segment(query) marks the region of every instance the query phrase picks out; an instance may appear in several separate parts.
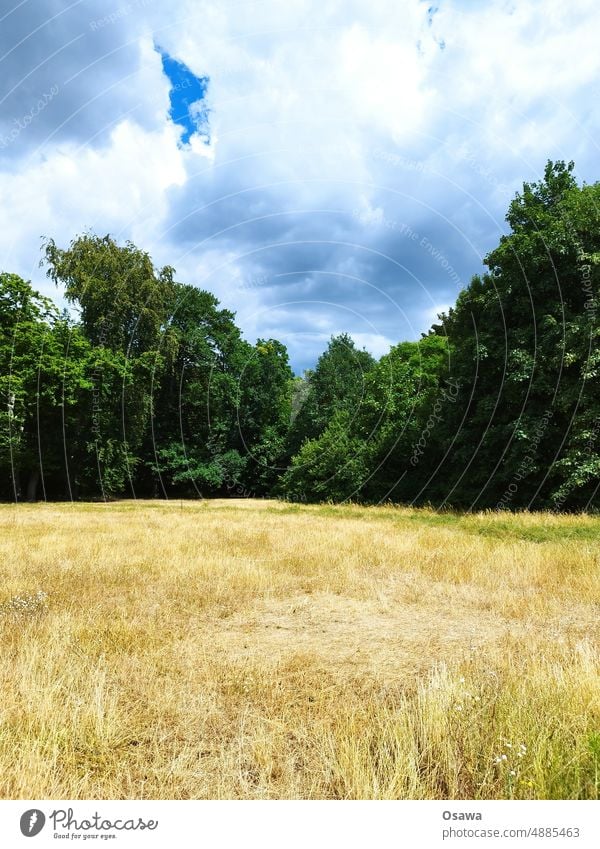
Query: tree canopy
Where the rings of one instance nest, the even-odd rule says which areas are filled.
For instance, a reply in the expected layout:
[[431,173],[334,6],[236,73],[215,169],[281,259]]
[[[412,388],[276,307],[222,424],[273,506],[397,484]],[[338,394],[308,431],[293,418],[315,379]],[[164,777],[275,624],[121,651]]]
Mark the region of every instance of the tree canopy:
[[121,246],[109,235],[82,234],[62,249],[51,239],[45,243],[44,260],[48,277],[62,289],[71,310],[62,312],[16,274],[0,273],[0,497],[7,499],[273,495],[299,501],[392,501],[472,509],[591,509],[597,506],[600,477],[600,183],[577,185],[571,163],[549,162],[540,181],[526,184],[510,203],[506,218],[509,229],[450,309],[419,340],[400,342],[377,361],[344,333],[333,336],[312,370],[299,377],[292,374],[285,345],[274,339],[245,340],[232,314],[210,293],[176,280],[173,267],[156,268],[148,254],[129,242]]

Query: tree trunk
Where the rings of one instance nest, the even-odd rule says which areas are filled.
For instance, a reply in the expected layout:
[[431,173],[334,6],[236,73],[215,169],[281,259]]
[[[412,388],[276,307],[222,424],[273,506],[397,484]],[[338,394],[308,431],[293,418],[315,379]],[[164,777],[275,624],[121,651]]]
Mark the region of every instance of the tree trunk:
[[13,494],[15,499],[15,503],[21,500],[21,494],[20,471],[13,468],[12,474],[13,490]]
[[27,499],[29,502],[33,502],[37,500],[37,490],[40,474],[39,467],[35,467],[30,473],[27,485]]

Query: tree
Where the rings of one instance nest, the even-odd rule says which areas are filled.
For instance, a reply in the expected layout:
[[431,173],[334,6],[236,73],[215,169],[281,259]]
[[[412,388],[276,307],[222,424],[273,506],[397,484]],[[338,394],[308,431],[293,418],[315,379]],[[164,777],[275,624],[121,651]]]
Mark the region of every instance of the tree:
[[161,381],[162,373],[173,352],[173,336],[168,324],[169,313],[175,294],[171,267],[155,270],[149,256],[129,242],[120,247],[110,236],[100,237],[86,233],[73,240],[68,249],[59,249],[51,238],[45,245],[46,274],[58,285],[64,285],[65,298],[80,311],[82,333],[94,350],[92,371],[93,419],[93,439],[86,441],[90,469],[81,476],[85,489],[95,486],[106,496],[123,492],[127,488],[135,492],[135,473],[141,462],[142,447],[150,425],[152,386]]
[[272,339],[259,339],[249,354],[240,377],[240,404],[238,412],[240,435],[247,462],[244,478],[246,486],[258,494],[265,494],[270,491],[287,464],[286,447],[286,437],[290,426],[293,377],[286,348],[279,341]]
[[360,490],[368,474],[365,459],[365,444],[361,439],[351,436],[349,414],[343,410],[338,410],[319,438],[306,440],[298,452],[293,458],[289,467],[281,479],[280,490],[285,497],[293,501],[312,502],[360,500]]
[[68,436],[74,432],[80,437],[79,423],[82,396],[91,386],[86,368],[90,361],[91,347],[65,315],[61,315],[48,299],[43,297],[32,288],[31,284],[12,274],[0,274],[0,374],[0,465],[3,477],[1,492],[3,497],[19,500],[25,495],[29,500],[35,500],[41,483],[44,496],[62,495],[70,485],[73,472],[74,446]]
[[293,420],[288,437],[288,450],[291,456],[297,451],[305,440],[317,438],[323,432],[335,413],[343,411],[353,415],[360,406],[364,391],[365,376],[374,364],[374,359],[367,351],[357,349],[353,340],[347,333],[332,337],[325,352],[319,357],[315,370],[307,373],[305,379],[307,386],[302,389],[303,402]]
[[157,474],[162,493],[177,492],[196,494],[225,491],[236,485],[246,462],[239,435],[238,412],[240,401],[240,375],[252,347],[242,340],[231,311],[219,308],[219,301],[211,294],[192,286],[176,283],[170,327],[174,342],[174,351],[161,385],[155,386],[153,424],[151,437],[146,446],[146,464]]
[[457,391],[450,375],[451,355],[447,338],[433,335],[424,337],[418,341],[400,343],[379,361],[367,377],[366,397],[354,431],[367,442],[369,475],[363,487],[363,494],[370,501],[400,500],[405,501],[423,500],[423,492],[443,450],[440,426],[454,402]]
[[486,272],[475,276],[450,310],[418,342],[400,342],[377,362],[345,333],[332,338],[312,371],[294,379],[285,347],[275,339],[259,339],[254,346],[242,338],[233,313],[221,308],[214,295],[174,281],[172,268],[156,269],[146,252],[90,233],[77,237],[65,251],[49,240],[44,247],[49,277],[61,285],[80,319],[62,312],[16,275],[0,274],[0,494],[4,497],[74,497],[112,496],[138,490],[143,494],[280,494],[301,500],[387,500],[467,507],[579,509],[597,505],[600,482],[600,184],[577,186],[572,163],[548,162],[542,180],[524,184],[507,209],[509,231],[485,258]]
[[[525,185],[509,206],[507,220],[512,230],[485,259],[490,273],[474,277],[469,287],[459,295],[456,307],[443,317],[443,325],[454,351],[453,371],[462,389],[446,434],[454,437],[454,450],[442,469],[446,492],[441,499],[466,506],[547,506],[564,495],[564,475],[574,465],[595,413],[597,392],[598,333],[593,317],[597,297],[598,271],[595,258],[600,247],[598,212],[598,186],[578,188],[573,177],[573,163],[547,163],[543,180]],[[595,465],[593,459],[584,476],[588,489]],[[573,487],[584,485],[583,478],[572,478]]]
[[424,447],[431,451],[435,438],[427,419],[444,393],[452,399],[454,392],[443,385],[448,369],[448,344],[442,337],[431,336],[416,342],[407,342],[397,345],[365,374],[361,403],[355,410],[337,409],[319,438],[305,441],[282,481],[282,490],[288,498],[312,500],[366,500],[372,502],[387,500],[412,499],[418,494],[427,470],[427,456],[419,468],[419,461],[425,453],[419,444],[424,432],[428,433]]
[[155,269],[148,254],[129,242],[120,247],[109,235],[102,237],[87,233],[73,240],[68,249],[59,249],[51,238],[44,245],[48,276],[58,285],[63,284],[66,300],[80,308],[83,331],[91,344],[133,357],[165,346],[162,337],[167,329],[167,321],[174,296],[173,269],[167,266],[159,270]]

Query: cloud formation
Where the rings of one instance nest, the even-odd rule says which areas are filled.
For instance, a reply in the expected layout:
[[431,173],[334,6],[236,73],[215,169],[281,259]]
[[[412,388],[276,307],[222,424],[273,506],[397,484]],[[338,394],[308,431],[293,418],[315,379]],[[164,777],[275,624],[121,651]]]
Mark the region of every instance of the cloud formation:
[[[86,227],[130,239],[151,252],[157,263],[175,265],[179,279],[212,290],[232,310],[249,338],[274,335],[288,345],[297,370],[312,364],[331,334],[346,330],[378,356],[399,339],[416,338],[456,296],[504,231],[506,206],[524,179],[538,179],[548,158],[575,159],[579,179],[595,180],[600,116],[595,94],[600,61],[595,42],[600,10],[591,0],[571,3],[493,0],[481,7],[466,3],[371,0],[215,3],[180,0],[167,5],[141,0],[112,7],[90,0],[66,6],[56,0],[25,1],[5,13],[0,25],[0,183],[3,201],[0,213],[0,266],[29,278],[48,292],[38,264],[40,235],[65,243]],[[172,87],[155,44],[203,80],[203,129],[193,133],[172,120]],[[54,87],[58,90],[34,116],[31,112]],[[1,141],[22,124],[19,134],[3,146]]]

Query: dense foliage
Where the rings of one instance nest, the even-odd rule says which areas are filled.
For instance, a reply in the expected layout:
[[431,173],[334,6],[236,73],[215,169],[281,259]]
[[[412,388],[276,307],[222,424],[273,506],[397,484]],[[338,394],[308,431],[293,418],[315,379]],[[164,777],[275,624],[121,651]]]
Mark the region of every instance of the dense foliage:
[[175,281],[173,268],[156,269],[148,255],[130,243],[120,247],[112,238],[85,234],[62,250],[51,240],[44,246],[48,277],[61,286],[73,311],[63,313],[15,274],[0,274],[0,498],[9,499],[216,495],[273,495],[301,501],[352,500],[421,503],[468,508],[521,508],[588,509],[596,506],[600,474],[600,328],[598,321],[600,270],[600,184],[577,186],[572,163],[548,163],[542,181],[524,185],[507,212],[510,231],[484,260],[487,272],[474,278],[451,309],[419,341],[399,343],[377,362],[345,333],[332,339],[313,370],[294,378],[284,345],[273,339],[245,342],[231,314],[209,293]]

